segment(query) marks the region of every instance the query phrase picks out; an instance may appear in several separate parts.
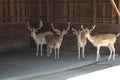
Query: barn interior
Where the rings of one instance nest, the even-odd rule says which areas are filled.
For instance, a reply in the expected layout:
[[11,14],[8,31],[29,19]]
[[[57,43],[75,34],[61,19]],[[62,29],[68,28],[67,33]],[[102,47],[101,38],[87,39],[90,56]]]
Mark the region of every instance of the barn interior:
[[[32,56],[35,56],[36,49],[36,45],[33,39],[30,35],[30,31],[27,28],[27,22],[29,22],[31,28],[35,28],[39,27],[39,23],[41,19],[43,23],[43,27],[36,33],[42,33],[48,31],[52,31],[54,34],[54,32],[51,27],[50,23],[52,22],[54,24],[55,28],[62,30],[67,28],[67,23],[70,22],[70,29],[66,35],[65,35],[61,46],[60,51],[65,51],[72,52],[77,51],[77,39],[74,34],[73,34],[71,29],[74,28],[78,30],[82,30],[80,25],[85,25],[83,26],[90,29],[93,25],[97,25],[95,29],[92,33],[92,35],[103,33],[111,33],[116,34],[120,33],[120,18],[119,14],[111,3],[111,0],[0,0],[0,54],[8,56],[15,51],[15,53],[21,51],[21,50],[26,51],[32,53]],[[88,41],[86,48],[86,52],[96,53],[96,48]],[[118,37],[115,44],[116,54],[120,54],[120,37]],[[101,48],[101,53],[109,54],[109,52],[108,48]],[[120,0],[114,0],[118,10],[120,10]],[[46,45],[44,45],[43,48],[46,52]]]
[[[38,32],[52,31],[51,26],[50,28],[50,23],[53,22],[57,28],[61,29],[61,30],[66,28],[66,26],[67,22],[71,22],[71,27],[78,29],[82,29],[80,27],[82,23],[85,27],[92,27],[90,26],[95,25],[97,26],[95,30],[94,29],[93,34],[105,33],[118,33],[120,32],[119,23],[120,25],[120,20],[111,4],[109,0],[64,0],[19,0],[1,0],[0,3],[0,28],[0,38],[1,36],[0,43],[0,51],[2,51],[10,49],[25,47],[34,47],[34,40],[33,42],[30,36],[30,32],[27,30],[26,25],[29,20],[31,27],[38,27],[39,23],[39,19],[43,21],[43,26]],[[76,43],[72,43],[73,39],[76,42],[75,36],[72,34],[71,29],[65,36],[62,47],[61,48],[65,50],[75,50],[76,48]],[[116,47],[116,49],[119,53],[120,40],[119,42],[120,39],[118,38],[115,45]],[[115,0],[115,2],[119,10],[119,0]],[[91,44],[87,43],[90,44],[86,47],[89,49],[89,47]]]

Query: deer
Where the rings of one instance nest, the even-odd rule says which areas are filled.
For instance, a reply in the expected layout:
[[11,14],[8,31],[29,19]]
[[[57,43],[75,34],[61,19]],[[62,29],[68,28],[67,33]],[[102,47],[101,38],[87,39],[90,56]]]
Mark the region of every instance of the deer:
[[61,32],[60,30],[55,28],[52,22],[51,25],[52,28],[54,32],[55,30],[55,32],[57,35],[58,36],[52,35],[50,35],[46,36],[47,52],[47,56],[49,57],[52,52],[52,49],[54,49],[54,59],[57,60],[58,59],[59,61],[60,58],[59,53],[60,55],[59,51],[60,53],[60,49],[63,39],[64,35],[67,34],[68,30],[69,32],[70,26],[70,22],[68,22],[68,26],[66,30],[64,28]]
[[[84,50],[85,52],[85,47],[87,43],[87,38],[86,40],[85,34],[83,30],[79,31],[81,30],[77,31],[76,29],[72,28],[73,34],[77,37],[77,41],[78,53],[78,61],[80,58],[80,50],[82,47],[82,59],[85,59]],[[82,24],[81,26],[83,26]]]
[[40,19],[40,23],[38,28],[32,28],[34,29],[30,28],[30,24],[31,23],[27,22],[27,29],[31,32],[31,36],[35,42],[36,44],[37,49],[36,54],[37,57],[39,55],[38,51],[39,53],[39,47],[40,45],[41,53],[41,57],[43,54],[43,50],[42,52],[43,48],[42,50],[44,44],[46,44],[45,36],[46,37],[48,35],[52,35],[54,34],[50,31],[48,31],[41,33],[37,33],[39,34],[35,33],[40,29],[42,28],[43,24],[41,20]]
[[120,33],[116,34],[108,33],[104,34],[106,33],[101,34],[91,35],[91,32],[95,29],[96,25],[92,26],[92,29],[85,28],[87,29],[83,28],[83,26],[81,27],[84,31],[85,32],[85,36],[93,45],[94,46],[97,48],[96,62],[98,62],[100,58],[100,48],[103,47],[108,47],[109,51],[110,49],[110,54],[108,60],[111,60],[112,57],[112,60],[115,60],[115,47],[114,46],[117,38],[120,34]]

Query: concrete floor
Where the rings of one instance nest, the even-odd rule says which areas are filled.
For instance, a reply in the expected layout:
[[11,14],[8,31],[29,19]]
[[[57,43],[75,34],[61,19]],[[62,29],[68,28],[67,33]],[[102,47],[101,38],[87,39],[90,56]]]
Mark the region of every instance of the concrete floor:
[[120,55],[119,57],[117,56],[115,61],[102,61],[96,64],[94,64],[78,68],[76,68],[69,70],[56,73],[42,76],[36,76],[27,78],[19,79],[22,80],[120,80],[119,74],[120,72],[119,73],[120,69]]
[[[43,56],[40,56],[40,55],[36,57],[35,55],[35,51],[37,50],[30,48],[27,48],[23,49],[19,49],[10,51],[2,52],[0,54],[0,80],[21,80],[27,78],[38,76],[44,76],[55,73],[60,72],[67,71],[65,70],[70,70],[76,68],[78,68],[91,65],[97,63],[95,62],[96,56],[95,51],[94,53],[88,52],[86,52],[85,57],[86,55],[86,60],[82,61],[84,60],[79,60],[78,62],[77,57],[77,51],[60,51],[60,60],[55,61],[54,58],[54,54],[50,54],[52,55],[50,57],[46,57],[46,50],[43,51]],[[101,54],[101,58],[99,62],[101,62],[107,60],[108,56],[109,55]],[[107,53],[109,53],[108,51]]]

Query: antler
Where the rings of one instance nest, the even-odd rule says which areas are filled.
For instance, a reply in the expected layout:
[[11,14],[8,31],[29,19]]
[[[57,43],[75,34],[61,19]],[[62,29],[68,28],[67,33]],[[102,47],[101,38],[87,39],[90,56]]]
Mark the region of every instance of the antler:
[[95,29],[96,25],[94,25],[93,24],[92,29],[85,29],[92,32],[94,29]]
[[77,30],[73,28],[72,27],[72,31],[77,32]]
[[70,28],[70,22],[68,22],[68,27],[66,31],[68,31]]
[[96,26],[97,25],[93,25],[91,30],[94,30]]
[[32,31],[31,27],[30,29],[30,25],[29,21],[27,21],[27,25],[26,26],[29,31]]
[[68,22],[68,28],[65,30],[63,31],[67,32],[68,32],[68,31],[70,28],[70,22]]
[[42,20],[40,20],[39,27],[34,30],[40,30],[38,29],[42,28],[43,24]]
[[85,29],[83,27],[83,25],[81,25],[81,27],[84,31]]
[[74,34],[78,34],[78,31],[76,29],[72,28],[72,31],[74,31]]
[[54,28],[54,26],[52,22],[51,25],[52,29],[56,32],[59,32],[59,30]]

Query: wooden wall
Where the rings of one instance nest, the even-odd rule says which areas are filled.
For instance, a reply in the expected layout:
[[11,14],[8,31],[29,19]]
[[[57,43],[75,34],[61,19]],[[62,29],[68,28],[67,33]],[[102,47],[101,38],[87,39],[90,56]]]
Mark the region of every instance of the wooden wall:
[[[107,24],[111,23],[114,24],[118,23],[118,19],[113,10],[109,0],[0,0],[0,22],[11,22],[24,21],[28,20],[33,22],[37,22],[40,18],[41,19],[46,22],[65,22],[69,21],[79,23],[109,23]],[[118,0],[115,0],[117,5],[118,5]]]
[[[109,1],[110,0],[0,0],[0,43],[3,45],[0,45],[1,49],[12,48],[11,45],[15,48],[16,47],[21,47],[26,45],[29,46],[29,42],[33,43],[30,38],[29,32],[26,28],[26,21],[30,21],[31,25],[37,27],[39,23],[38,23],[40,19],[43,21],[44,25],[44,27],[38,32],[42,32],[46,31],[51,30],[49,24],[51,22],[58,25],[58,28],[62,29],[66,27],[65,24],[69,21],[70,21],[72,25],[71,26],[79,29],[80,24],[82,24],[90,26],[94,24],[98,25],[95,31],[96,33],[100,33],[98,32],[102,31],[102,33],[107,32],[111,32],[115,33],[120,32],[119,27],[120,25],[118,24],[119,20],[114,11]],[[63,49],[70,49],[68,50],[74,49],[75,51],[76,47],[76,43],[72,43],[73,40],[75,40],[74,34],[73,36],[70,30],[69,33],[70,34],[65,35],[65,39],[63,42],[62,50]],[[117,48],[119,48],[120,44],[118,39],[117,43]],[[115,0],[115,1],[118,6],[118,0]]]
[[14,49],[25,47],[28,47],[30,43],[29,31],[26,29],[26,23],[24,22],[18,22],[16,23],[1,23],[0,26],[0,51],[2,51]]

